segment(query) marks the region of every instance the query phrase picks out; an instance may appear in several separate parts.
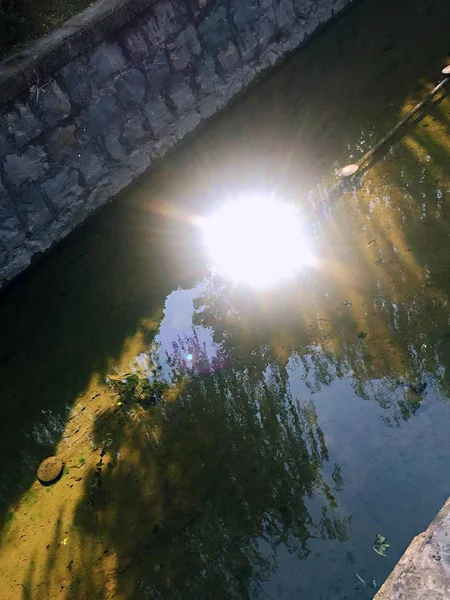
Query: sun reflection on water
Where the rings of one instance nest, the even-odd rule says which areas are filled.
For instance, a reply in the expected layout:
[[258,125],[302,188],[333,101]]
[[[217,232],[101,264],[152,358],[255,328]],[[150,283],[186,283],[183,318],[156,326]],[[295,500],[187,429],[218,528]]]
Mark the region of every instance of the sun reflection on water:
[[270,287],[293,276],[302,268],[314,266],[316,262],[309,237],[306,233],[297,208],[293,205],[270,198],[253,195],[240,198],[224,205],[212,215],[201,220],[200,224],[203,230],[205,244],[213,269],[236,282],[259,288]]

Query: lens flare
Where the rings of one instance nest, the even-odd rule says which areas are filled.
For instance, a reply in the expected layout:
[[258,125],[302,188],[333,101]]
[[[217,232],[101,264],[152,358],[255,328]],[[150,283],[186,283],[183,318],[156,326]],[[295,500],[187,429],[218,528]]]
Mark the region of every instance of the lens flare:
[[248,196],[226,204],[211,216],[201,221],[206,247],[214,269],[238,283],[242,283],[257,287],[269,287],[291,277],[303,267],[311,266],[315,263],[310,244],[301,224],[299,212],[293,205],[260,196]]

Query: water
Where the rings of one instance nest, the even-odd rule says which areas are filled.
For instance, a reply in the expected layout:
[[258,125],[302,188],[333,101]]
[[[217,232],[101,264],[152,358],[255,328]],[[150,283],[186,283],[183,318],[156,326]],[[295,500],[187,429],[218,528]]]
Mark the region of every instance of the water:
[[[330,203],[324,194],[336,168],[358,158],[431,88],[449,57],[446,35],[450,6],[425,0],[386,2],[365,1],[158,167],[138,181],[1,296],[0,304],[0,521],[0,598],[259,598],[317,600],[370,599],[413,537],[427,526],[450,493],[449,319],[450,259],[448,254],[450,173],[448,165],[449,100],[442,96],[421,122],[410,127],[354,188]],[[265,292],[234,286],[209,273],[199,231],[192,221],[246,188],[298,202],[313,234],[320,265],[291,282]],[[104,381],[137,371],[150,377],[159,362],[158,377],[169,384],[157,405],[119,397]],[[53,452],[65,458],[66,471],[59,483],[45,489],[34,480],[38,462]],[[376,533],[388,537],[388,557],[380,557],[372,548]]]

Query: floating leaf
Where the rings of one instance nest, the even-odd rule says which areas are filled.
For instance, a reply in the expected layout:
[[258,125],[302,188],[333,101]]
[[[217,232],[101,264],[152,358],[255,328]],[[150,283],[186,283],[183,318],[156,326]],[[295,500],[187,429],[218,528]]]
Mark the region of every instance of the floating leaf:
[[386,537],[381,535],[382,534],[376,534],[376,537],[373,546],[374,551],[381,556],[387,557],[387,554],[385,552],[390,546],[390,544],[386,542]]

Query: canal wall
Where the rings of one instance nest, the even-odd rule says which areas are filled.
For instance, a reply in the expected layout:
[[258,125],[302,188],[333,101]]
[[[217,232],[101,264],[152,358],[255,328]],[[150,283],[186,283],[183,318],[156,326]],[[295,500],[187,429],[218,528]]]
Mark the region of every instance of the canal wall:
[[450,596],[450,498],[426,531],[415,538],[386,581],[376,596],[374,600],[448,600]]
[[68,234],[92,212],[133,180],[203,120],[209,118],[259,75],[301,44],[353,0],[100,0],[57,30],[0,64],[0,287],[24,270],[32,260]]

